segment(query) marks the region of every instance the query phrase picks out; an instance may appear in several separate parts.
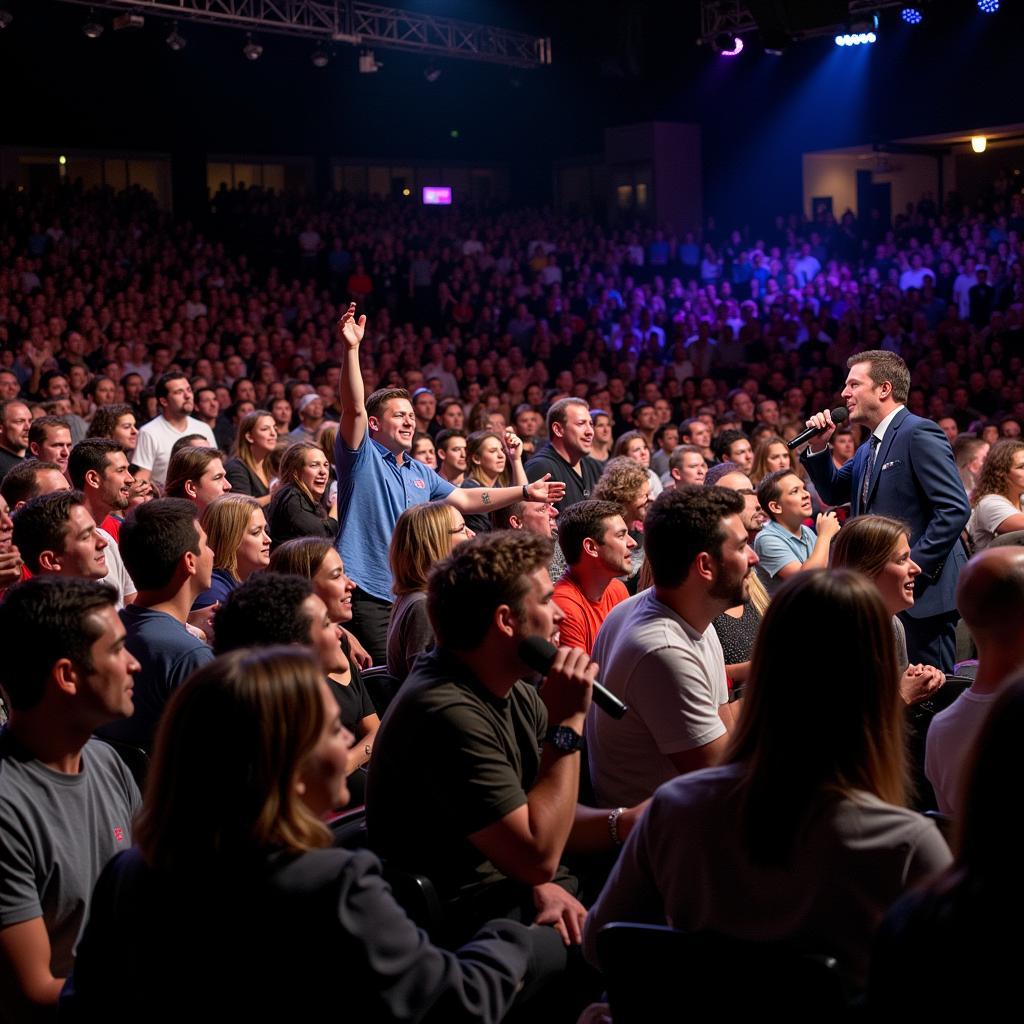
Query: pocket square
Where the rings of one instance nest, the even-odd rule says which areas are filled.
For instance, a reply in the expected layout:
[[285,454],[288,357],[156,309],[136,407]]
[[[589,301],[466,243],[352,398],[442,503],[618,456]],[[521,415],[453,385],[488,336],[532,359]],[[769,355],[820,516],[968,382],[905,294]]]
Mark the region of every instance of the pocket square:
[[884,471],[894,467],[902,464],[903,460],[898,459],[885,463],[882,467],[882,471]]

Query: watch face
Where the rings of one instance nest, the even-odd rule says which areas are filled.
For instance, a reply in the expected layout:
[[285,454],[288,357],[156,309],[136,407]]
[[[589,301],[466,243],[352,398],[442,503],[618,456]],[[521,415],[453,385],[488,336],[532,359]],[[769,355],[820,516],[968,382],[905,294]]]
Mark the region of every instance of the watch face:
[[565,726],[557,726],[549,730],[547,737],[552,744],[559,750],[565,752],[573,752],[579,750],[582,745],[582,737],[569,727]]

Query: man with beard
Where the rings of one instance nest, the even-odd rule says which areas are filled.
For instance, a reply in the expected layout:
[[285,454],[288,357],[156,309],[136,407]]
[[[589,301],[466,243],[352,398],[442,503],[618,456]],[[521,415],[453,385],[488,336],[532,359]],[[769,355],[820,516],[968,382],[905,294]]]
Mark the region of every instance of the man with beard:
[[187,434],[199,434],[206,438],[209,447],[216,448],[217,442],[209,426],[191,415],[194,410],[194,395],[188,379],[183,373],[171,371],[163,375],[156,384],[155,393],[161,412],[140,428],[133,458],[137,469],[134,475],[136,481],[151,481],[162,489],[164,484],[173,446],[176,441]]
[[659,785],[675,776],[716,764],[724,752],[734,720],[726,678],[723,650],[712,624],[718,614],[747,600],[750,574],[757,562],[744,523],[745,496],[725,488],[681,486],[661,495],[649,509],[645,522],[645,548],[655,585],[613,608],[602,625],[593,652],[605,686],[630,708],[621,721],[591,710],[585,731],[594,793],[601,804],[629,806],[649,797]]
[[[107,438],[89,438],[80,442],[72,449],[68,463],[68,474],[75,488],[82,492],[85,505],[98,526],[98,533],[108,542],[107,560],[114,559],[114,566],[120,567],[118,539],[123,516],[129,505],[133,481],[126,452],[118,442]],[[133,583],[125,597],[136,592]],[[130,583],[130,578],[122,568],[120,572]]]

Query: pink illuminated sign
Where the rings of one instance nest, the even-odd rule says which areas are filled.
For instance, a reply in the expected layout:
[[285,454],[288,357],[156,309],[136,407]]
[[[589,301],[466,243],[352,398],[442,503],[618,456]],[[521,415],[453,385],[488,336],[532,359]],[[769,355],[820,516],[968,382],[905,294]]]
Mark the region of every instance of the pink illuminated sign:
[[424,205],[452,205],[452,188],[445,186],[425,186],[422,190],[422,201]]

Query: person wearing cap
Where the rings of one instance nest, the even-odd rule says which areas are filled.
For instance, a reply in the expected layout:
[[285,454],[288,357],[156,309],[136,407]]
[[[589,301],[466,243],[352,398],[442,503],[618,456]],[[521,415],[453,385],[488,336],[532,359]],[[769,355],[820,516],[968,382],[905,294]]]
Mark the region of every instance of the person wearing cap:
[[290,432],[286,436],[290,443],[305,442],[316,442],[318,430],[325,421],[325,415],[323,399],[315,392],[304,395],[297,403],[296,410],[300,423]]
[[427,433],[433,438],[440,429],[440,425],[435,420],[437,400],[433,391],[428,387],[418,387],[412,393],[411,398],[416,421],[416,429],[421,432]]

